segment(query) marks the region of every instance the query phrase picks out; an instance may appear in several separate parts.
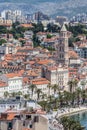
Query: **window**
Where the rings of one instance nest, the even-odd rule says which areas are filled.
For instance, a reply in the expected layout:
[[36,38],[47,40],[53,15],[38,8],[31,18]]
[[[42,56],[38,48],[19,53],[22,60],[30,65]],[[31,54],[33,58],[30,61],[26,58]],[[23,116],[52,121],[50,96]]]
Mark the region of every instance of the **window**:
[[61,48],[60,46],[60,50],[61,52]]

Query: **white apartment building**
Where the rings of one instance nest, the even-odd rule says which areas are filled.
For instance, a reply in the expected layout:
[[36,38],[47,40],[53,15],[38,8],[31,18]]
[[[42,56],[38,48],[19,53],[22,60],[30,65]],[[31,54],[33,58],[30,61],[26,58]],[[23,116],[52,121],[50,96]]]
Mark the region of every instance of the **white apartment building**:
[[17,16],[21,16],[21,14],[22,14],[20,10],[10,11],[12,10],[5,10],[1,12],[1,17],[5,19],[8,19],[9,16],[14,16],[12,15]]
[[1,46],[0,47],[0,59],[1,59],[5,56],[3,55],[10,54],[15,54],[16,52],[16,47],[12,44],[8,43],[8,44],[5,45],[5,44]]
[[[3,88],[1,88],[8,92],[10,93],[22,91],[23,84],[22,86],[23,82],[22,84],[23,80],[23,79],[19,74],[15,73],[10,73],[8,74],[4,74],[0,76],[0,80],[4,82],[6,82],[7,86],[3,86],[5,87]],[[0,92],[1,90],[1,89],[0,87]],[[3,90],[3,92],[4,92],[4,91]]]
[[23,13],[19,10],[13,10],[15,11],[9,10],[5,10],[1,12],[1,18],[2,18],[6,20],[12,20],[12,22],[14,22],[18,21],[22,23],[24,23],[26,21],[26,17],[21,14]]

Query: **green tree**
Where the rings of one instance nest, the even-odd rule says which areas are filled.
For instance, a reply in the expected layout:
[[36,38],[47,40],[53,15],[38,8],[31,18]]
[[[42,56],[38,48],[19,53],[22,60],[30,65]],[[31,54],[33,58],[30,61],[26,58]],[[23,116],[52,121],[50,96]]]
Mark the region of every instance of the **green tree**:
[[53,37],[52,36],[51,34],[47,34],[47,37],[48,39]]
[[4,92],[4,96],[6,99],[9,95],[9,94],[6,90],[6,92]]
[[71,94],[71,102],[72,106],[74,106],[76,98],[77,98],[76,92],[69,93]]
[[63,93],[64,99],[64,103],[65,101],[67,105],[69,105],[69,101],[70,102],[72,97],[70,92],[64,91]]
[[57,93],[59,89],[57,84],[56,84],[52,86],[52,88],[54,91],[54,96],[56,93],[56,91]]
[[47,99],[47,95],[43,93],[42,94],[41,96],[43,100],[46,99]]
[[21,46],[23,47],[26,42],[23,40],[19,41],[23,44]]
[[73,80],[71,80],[68,82],[69,88],[69,90],[72,94],[73,90]]
[[18,93],[17,91],[17,95],[20,95],[18,96],[22,95],[22,93],[20,90]]
[[61,123],[63,124],[64,130],[84,130],[84,129],[79,122],[74,120],[74,119],[66,117],[62,117],[64,118],[61,118]]
[[73,81],[73,85],[74,91],[77,89],[78,81],[79,80],[74,79]]
[[30,95],[29,94],[25,94],[24,97],[25,99],[29,100],[30,99]]
[[0,24],[0,34],[6,34],[8,31],[6,27],[5,26],[1,26]]
[[6,43],[8,42],[4,39],[1,39],[0,41],[0,45],[4,44],[2,43]]
[[86,90],[82,90],[81,93],[82,100],[82,104],[84,104],[87,96],[86,94]]
[[40,98],[40,94],[42,93],[41,89],[36,89],[37,96],[37,100],[41,99]]
[[36,23],[38,24],[33,24],[33,29],[32,30],[34,33],[35,34],[40,31],[43,32],[44,31],[44,27],[42,23]]
[[64,98],[63,95],[64,94],[59,91],[59,99],[60,109],[62,107]]
[[40,42],[38,38],[34,32],[33,39],[32,38],[34,47],[40,46]]
[[17,93],[14,92],[12,93],[11,94],[12,97],[16,97]]
[[47,107],[47,101],[40,101],[39,104],[45,111]]
[[21,24],[18,22],[16,22],[12,24],[12,27],[15,28]]
[[59,26],[52,23],[49,23],[47,26],[47,30],[45,31],[50,32],[59,32],[60,31],[60,27]]
[[79,87],[76,91],[77,101],[78,106],[80,101],[81,95],[81,89]]
[[33,93],[36,88],[36,85],[35,84],[31,84],[29,87],[30,90],[31,88],[32,93],[32,97],[33,95]]

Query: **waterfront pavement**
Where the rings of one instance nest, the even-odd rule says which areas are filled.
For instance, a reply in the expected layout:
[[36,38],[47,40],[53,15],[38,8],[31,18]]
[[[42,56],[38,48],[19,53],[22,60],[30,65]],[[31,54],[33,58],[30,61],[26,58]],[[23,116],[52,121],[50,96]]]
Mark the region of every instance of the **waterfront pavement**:
[[49,130],[64,130],[63,127],[62,123],[61,125],[60,122],[58,120],[57,121],[55,117],[57,113],[57,111],[55,112],[52,113],[54,114],[47,114],[47,116],[49,123]]
[[80,107],[72,108],[67,108],[59,109],[57,112],[56,116],[55,117],[57,118],[65,116],[69,116],[70,115],[75,114],[82,111],[87,111],[87,106],[78,106]]
[[66,116],[72,115],[78,113],[78,112],[82,112],[87,111],[87,106],[78,106],[80,107],[72,108],[66,108],[58,109],[58,111],[54,112],[52,113],[54,114],[49,114],[47,115],[49,122],[49,130],[64,130],[63,127],[63,125],[58,121],[61,117]]

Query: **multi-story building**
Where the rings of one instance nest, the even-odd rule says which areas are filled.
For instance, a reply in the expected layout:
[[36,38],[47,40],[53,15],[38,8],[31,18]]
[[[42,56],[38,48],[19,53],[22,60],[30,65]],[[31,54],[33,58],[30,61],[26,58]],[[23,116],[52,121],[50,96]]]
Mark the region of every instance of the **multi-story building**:
[[46,116],[44,115],[38,114],[34,112],[27,112],[21,111],[21,114],[17,114],[17,112],[11,112],[5,113],[1,113],[0,120],[0,129],[2,130],[6,130],[10,129],[13,130],[11,129],[16,130],[40,130],[40,129],[44,130],[48,130],[48,120]]
[[12,25],[12,21],[10,20],[6,20],[2,18],[0,18],[0,25],[7,25],[5,24],[10,25]]
[[0,80],[4,82],[6,82],[7,86],[2,87],[5,88],[6,87],[7,88],[6,91],[10,93],[17,92],[22,90],[23,80],[23,78],[19,75],[21,74],[14,73],[10,73],[8,74],[4,74],[0,76]]
[[6,20],[12,20],[12,22],[20,21],[18,22],[22,23],[26,22],[26,20],[25,16],[23,16],[20,10],[14,10],[16,11],[9,10],[5,10],[1,12],[1,17]]
[[81,58],[87,58],[87,46],[81,45],[83,46],[78,47],[80,48],[75,49],[75,50]]
[[68,92],[68,85],[67,85],[69,78],[68,72],[68,68],[60,67],[43,67],[42,72],[42,76],[49,80],[52,85],[53,85],[57,84],[60,88],[62,90],[67,90]]
[[16,52],[16,48],[13,44],[7,43],[9,44],[5,44],[1,46],[0,47],[0,59],[1,59],[7,54],[15,54]]

